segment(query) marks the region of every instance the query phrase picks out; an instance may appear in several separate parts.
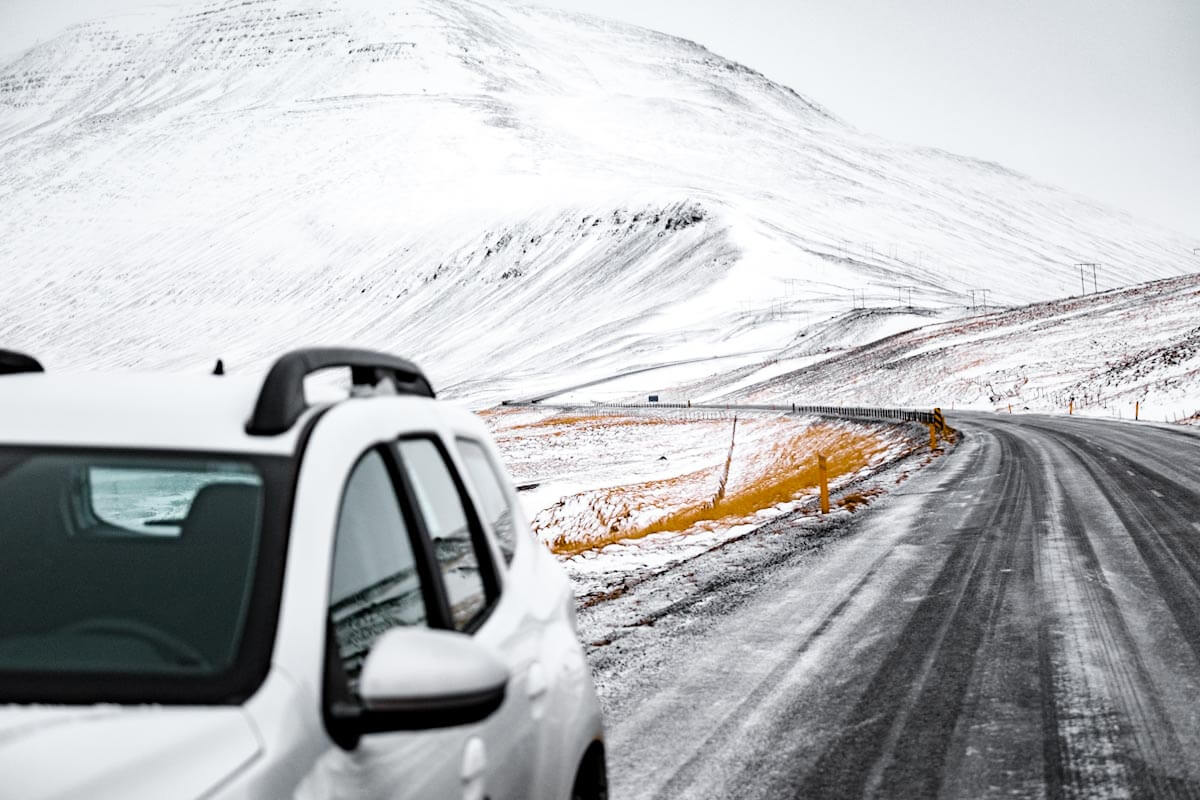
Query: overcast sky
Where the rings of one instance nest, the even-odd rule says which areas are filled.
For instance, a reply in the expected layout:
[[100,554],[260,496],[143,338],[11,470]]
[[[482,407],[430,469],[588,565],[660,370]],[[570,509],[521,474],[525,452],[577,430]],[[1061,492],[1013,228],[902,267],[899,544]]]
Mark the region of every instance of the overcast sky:
[[[698,0],[540,0],[544,4],[621,19],[691,39],[786,84],[860,128],[892,138],[986,158],[1196,236],[1200,247],[1200,0],[744,0],[725,2]],[[0,0],[0,53],[10,53],[49,36],[74,19],[148,3],[144,0]]]
[[1200,0],[741,0],[732,3],[695,0],[540,0],[544,4],[618,18],[695,40],[720,54],[753,67],[815,101],[856,126],[887,137],[986,158],[1200,238]]

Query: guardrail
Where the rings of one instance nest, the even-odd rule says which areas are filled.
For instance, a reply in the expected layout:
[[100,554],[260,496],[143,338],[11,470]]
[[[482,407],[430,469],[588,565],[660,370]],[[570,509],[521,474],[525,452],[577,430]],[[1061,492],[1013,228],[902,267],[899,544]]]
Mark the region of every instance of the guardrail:
[[925,411],[897,408],[850,407],[818,405],[782,404],[703,404],[681,403],[582,403],[564,404],[523,401],[504,401],[503,406],[535,406],[570,409],[656,409],[752,411],[765,411],[791,413],[820,416],[839,419],[885,420],[914,422],[925,424],[941,424],[937,411]]

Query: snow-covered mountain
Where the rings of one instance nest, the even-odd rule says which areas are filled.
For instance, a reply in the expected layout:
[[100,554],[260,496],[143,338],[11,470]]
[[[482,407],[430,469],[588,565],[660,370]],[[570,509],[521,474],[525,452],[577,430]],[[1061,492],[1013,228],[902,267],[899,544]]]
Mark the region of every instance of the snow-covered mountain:
[[990,289],[990,302],[1026,302],[1064,295],[1079,284],[1074,262],[1100,262],[1100,288],[1195,270],[1189,240],[991,164],[927,149],[895,145],[854,129],[792,91],[687,41],[625,25],[496,0],[247,0],[168,7],[76,26],[0,68],[0,343],[35,352],[52,366],[202,367],[220,354],[233,369],[258,368],[281,349],[307,343],[359,343],[407,353],[428,368],[436,384],[459,396],[498,397],[549,374],[597,375],[639,363],[784,346],[796,334],[796,311],[820,317],[849,308],[857,289],[872,297],[910,296],[917,306],[962,306],[968,289]]
[[[693,385],[661,390],[671,399],[709,395],[726,401],[858,403],[886,406],[949,406],[1019,413],[1026,410],[1166,421],[1189,420],[1200,423],[1200,275],[1193,274],[1080,297],[1063,299],[923,326],[850,348],[827,352],[799,369],[769,371],[771,364],[758,364]],[[790,364],[824,343],[819,332],[775,354],[776,363]],[[825,324],[831,330],[873,319],[883,325],[890,312],[868,308]]]

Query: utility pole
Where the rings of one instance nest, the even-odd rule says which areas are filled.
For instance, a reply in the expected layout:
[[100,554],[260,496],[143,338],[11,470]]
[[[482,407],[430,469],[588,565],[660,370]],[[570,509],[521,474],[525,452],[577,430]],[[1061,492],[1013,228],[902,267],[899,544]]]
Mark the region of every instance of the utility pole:
[[976,307],[975,300],[975,290],[970,290],[971,302],[971,310],[974,311]]
[[1086,262],[1075,264],[1080,269],[1081,287],[1081,294],[1086,295],[1085,272],[1085,268],[1092,267],[1094,280],[1094,288],[1096,285],[1096,269],[1100,266],[1096,263]]

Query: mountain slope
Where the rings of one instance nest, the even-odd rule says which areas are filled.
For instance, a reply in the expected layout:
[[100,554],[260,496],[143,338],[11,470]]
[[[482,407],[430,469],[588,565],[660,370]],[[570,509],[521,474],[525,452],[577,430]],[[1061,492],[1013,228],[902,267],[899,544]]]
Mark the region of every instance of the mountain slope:
[[803,368],[724,394],[725,399],[922,406],[948,405],[1002,411],[1027,410],[1098,415],[1173,421],[1200,413],[1200,275],[1189,275],[1097,294],[1054,301],[922,327],[875,341]]
[[532,376],[559,373],[600,374],[640,358],[652,360],[783,345],[796,331],[784,315],[764,320],[754,310],[776,302],[819,315],[843,310],[855,288],[884,296],[911,285],[918,306],[963,305],[964,290],[987,287],[1000,302],[1027,302],[1061,295],[1074,286],[1073,262],[1099,261],[1108,286],[1177,274],[1190,268],[1190,241],[987,163],[885,142],[851,128],[794,92],[686,41],[624,25],[492,0],[247,0],[156,11],[78,26],[0,67],[0,340],[36,351],[53,365],[198,366],[221,354],[236,368],[261,367],[263,359],[294,343],[351,342],[404,351],[428,366],[437,384],[473,397],[498,396]]

